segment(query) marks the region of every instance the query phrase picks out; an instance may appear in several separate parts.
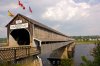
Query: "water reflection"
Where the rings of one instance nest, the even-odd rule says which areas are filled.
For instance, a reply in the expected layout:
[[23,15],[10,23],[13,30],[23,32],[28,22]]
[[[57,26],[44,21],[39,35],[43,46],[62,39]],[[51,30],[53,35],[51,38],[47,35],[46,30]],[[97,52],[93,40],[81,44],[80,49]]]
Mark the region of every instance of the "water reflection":
[[89,60],[93,60],[93,58],[90,54],[90,53],[95,45],[93,44],[78,44],[80,45],[76,45],[75,48],[74,61],[74,66],[80,66],[80,62],[81,64],[82,62],[81,56],[86,56]]

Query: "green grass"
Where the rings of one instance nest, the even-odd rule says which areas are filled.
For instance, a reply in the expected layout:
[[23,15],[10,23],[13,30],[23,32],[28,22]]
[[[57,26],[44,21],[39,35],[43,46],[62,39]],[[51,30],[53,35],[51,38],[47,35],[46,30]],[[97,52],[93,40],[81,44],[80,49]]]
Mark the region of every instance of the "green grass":
[[12,64],[4,63],[0,63],[0,66],[22,66],[19,64]]
[[0,43],[6,43],[7,42],[7,38],[0,38]]
[[95,44],[96,41],[76,41],[76,44]]

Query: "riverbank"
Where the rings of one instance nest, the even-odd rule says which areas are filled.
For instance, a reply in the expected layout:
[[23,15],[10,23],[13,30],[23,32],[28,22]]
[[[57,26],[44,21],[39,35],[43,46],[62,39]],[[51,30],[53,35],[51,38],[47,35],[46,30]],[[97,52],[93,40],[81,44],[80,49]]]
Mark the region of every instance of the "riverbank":
[[97,42],[95,41],[75,41],[76,44],[95,44]]
[[7,45],[7,43],[0,43],[0,47],[8,46]]

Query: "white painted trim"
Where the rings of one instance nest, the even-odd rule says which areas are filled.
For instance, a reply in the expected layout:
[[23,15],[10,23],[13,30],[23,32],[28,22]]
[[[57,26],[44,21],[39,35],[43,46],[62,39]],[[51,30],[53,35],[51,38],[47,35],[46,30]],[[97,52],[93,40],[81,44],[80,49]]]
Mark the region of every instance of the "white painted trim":
[[19,29],[24,28],[28,28],[28,23],[22,23],[22,24],[10,25],[10,29]]
[[43,66],[42,59],[38,56],[37,56],[40,66]]
[[33,42],[34,40],[34,39],[38,41],[39,41],[41,47],[41,40],[37,39],[38,38],[33,38]]

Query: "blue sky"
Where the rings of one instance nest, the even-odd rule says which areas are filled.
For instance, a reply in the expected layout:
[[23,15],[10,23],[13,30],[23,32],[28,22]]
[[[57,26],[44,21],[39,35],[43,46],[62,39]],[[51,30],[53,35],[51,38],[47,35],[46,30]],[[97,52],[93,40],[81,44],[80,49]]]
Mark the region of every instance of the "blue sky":
[[[33,19],[48,26],[57,30],[67,35],[70,35],[74,36],[79,35],[100,35],[100,29],[99,31],[100,25],[100,0],[19,0],[25,5],[26,9],[24,11],[18,4],[18,0],[0,0],[0,37],[6,37],[6,30],[5,26],[8,22],[9,23],[12,18],[7,15],[8,14],[8,10],[9,10],[16,15],[18,13],[20,13]],[[32,8],[33,12],[34,13],[30,13],[28,9],[29,5]]]

